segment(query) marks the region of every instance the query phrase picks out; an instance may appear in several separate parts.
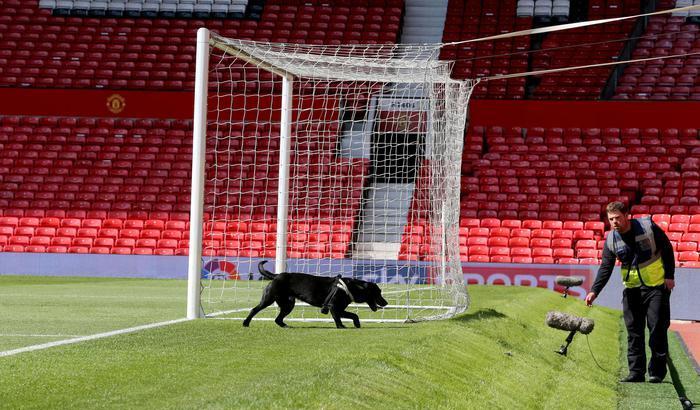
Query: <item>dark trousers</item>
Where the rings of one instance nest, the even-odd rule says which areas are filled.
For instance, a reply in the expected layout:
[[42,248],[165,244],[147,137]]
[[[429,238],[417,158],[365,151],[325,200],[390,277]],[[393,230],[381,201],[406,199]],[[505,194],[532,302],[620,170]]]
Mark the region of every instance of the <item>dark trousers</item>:
[[628,363],[630,375],[644,375],[646,364],[645,339],[645,325],[649,330],[649,344],[651,356],[648,366],[649,375],[664,378],[667,371],[668,343],[667,333],[670,323],[670,292],[666,290],[664,286],[649,288],[645,287],[625,289],[623,295],[623,313],[628,335]]

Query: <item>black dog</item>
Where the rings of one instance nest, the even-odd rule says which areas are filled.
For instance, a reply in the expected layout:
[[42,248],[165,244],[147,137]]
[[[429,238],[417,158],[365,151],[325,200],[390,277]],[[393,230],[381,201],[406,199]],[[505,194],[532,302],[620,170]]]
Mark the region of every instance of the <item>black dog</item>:
[[344,328],[340,318],[351,318],[356,329],[360,327],[359,317],[353,313],[344,311],[351,302],[367,303],[373,312],[389,303],[381,296],[381,289],[374,283],[356,279],[336,277],[322,277],[300,273],[287,273],[274,274],[263,267],[266,261],[259,262],[258,268],[263,277],[272,281],[264,290],[260,303],[254,307],[244,321],[243,326],[248,327],[251,320],[258,312],[276,302],[279,307],[280,311],[274,322],[281,327],[287,327],[283,320],[293,309],[295,305],[295,299],[299,299],[313,306],[322,307],[322,313],[331,312],[337,328]]

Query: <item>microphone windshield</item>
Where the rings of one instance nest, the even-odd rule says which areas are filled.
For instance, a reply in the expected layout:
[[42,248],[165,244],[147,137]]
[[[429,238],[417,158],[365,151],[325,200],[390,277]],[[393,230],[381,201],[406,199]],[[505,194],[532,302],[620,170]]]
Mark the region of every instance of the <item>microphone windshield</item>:
[[592,332],[594,325],[594,321],[591,319],[578,317],[576,316],[561,312],[553,311],[547,312],[546,323],[549,327],[567,331],[578,331],[584,334]]
[[587,318],[581,318],[581,323],[579,327],[579,332],[583,334],[588,334],[592,332],[594,328],[594,323],[593,319]]
[[575,286],[579,286],[583,283],[584,279],[583,277],[579,276],[573,276],[569,277],[565,276],[556,276],[555,281],[556,284],[561,286],[570,287]]

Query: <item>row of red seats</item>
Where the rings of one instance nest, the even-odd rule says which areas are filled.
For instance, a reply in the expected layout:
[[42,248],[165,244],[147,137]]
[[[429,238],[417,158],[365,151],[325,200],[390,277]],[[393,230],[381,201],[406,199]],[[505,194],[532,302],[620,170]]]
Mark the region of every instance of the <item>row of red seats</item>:
[[[599,221],[590,221],[585,223],[581,221],[500,220],[495,218],[463,218],[461,222],[460,235],[460,253],[463,260],[475,262],[500,262],[533,263],[552,263],[570,258],[585,259],[590,263],[599,263],[604,242],[604,223]],[[673,226],[669,225],[671,215],[654,215],[653,219],[666,231],[673,246],[680,266],[697,262],[698,248],[700,241],[700,223],[691,223],[691,221],[700,222],[700,214],[673,216]],[[407,227],[402,243],[401,254],[404,259],[419,259],[427,257],[431,251],[430,241],[422,225]]]
[[[529,50],[529,40],[526,36],[518,38],[447,45],[441,50],[441,59],[454,60],[453,76],[457,78],[479,78],[527,71],[528,55],[523,52]],[[449,2],[443,35],[443,43],[451,43],[514,31],[532,28],[532,17],[516,17],[517,0],[493,2],[477,2],[458,0]],[[523,99],[525,94],[525,78],[487,81],[477,85],[472,95],[477,98],[502,99]]]
[[[532,71],[580,66],[586,66],[598,63],[606,63],[617,57],[621,50],[633,24],[631,20],[618,24],[603,25],[552,33],[548,34],[541,47],[533,56]],[[540,83],[534,91],[533,98],[540,99],[595,99],[599,98],[610,74],[610,68],[602,67],[559,72],[543,75]],[[618,13],[624,13],[623,8],[613,9]],[[589,4],[592,13],[595,4]],[[620,40],[614,43],[610,40]],[[615,17],[622,15],[616,13]]]
[[[181,244],[176,247],[164,240],[155,245],[148,243],[137,243],[131,247],[128,243],[110,245],[110,242],[97,242],[93,246],[81,245],[41,245],[31,244],[27,245],[7,243],[3,246],[3,239],[0,235],[0,252],[33,253],[57,253],[90,254],[142,255],[179,256],[189,256],[189,249],[188,244]],[[222,250],[204,249],[202,255],[207,256],[252,257],[274,258],[276,253],[273,248],[264,250],[256,249],[227,248]],[[342,259],[346,257],[346,250],[322,252],[312,250],[308,251],[302,251],[297,248],[287,248],[287,258],[303,258],[316,259],[327,258]]]
[[[86,128],[105,129],[111,134],[129,133],[127,131],[119,132],[112,129],[122,129],[126,130],[134,128],[146,130],[151,132],[162,130],[174,129],[187,131],[192,129],[192,121],[181,119],[153,119],[147,118],[141,119],[101,117],[69,117],[2,115],[0,119],[1,126],[18,127],[23,127],[15,131],[26,133],[40,130],[44,132],[55,132],[68,130],[69,134],[73,128]],[[269,130],[269,123],[257,124],[255,128],[267,126]],[[238,130],[239,124],[231,124],[234,130]],[[41,127],[49,127],[45,129]]]
[[[41,250],[75,252],[102,252],[111,245],[115,253],[125,253],[127,247],[135,253],[144,253],[149,247],[160,254],[186,252],[189,233],[189,176],[191,165],[191,134],[188,122],[149,120],[67,119],[11,116],[0,118],[0,189],[0,231],[1,241],[15,251],[27,246],[29,251]],[[224,141],[212,137],[207,144],[209,162],[219,164],[208,169],[210,178],[206,184],[205,207],[211,218],[226,214],[245,218],[247,222],[236,222],[238,228],[250,227],[251,232],[218,234],[213,231],[204,237],[208,252],[265,252],[274,248],[274,233],[266,220],[276,216],[277,182],[275,134],[279,132],[279,125],[262,122],[254,125],[224,124],[233,134]],[[338,125],[293,128],[294,149],[305,154],[293,156],[290,215],[293,220],[329,218],[351,224],[359,208],[364,177],[368,166],[366,161],[337,158],[330,152],[337,143]],[[290,251],[316,254],[323,252],[339,256],[350,240],[350,235],[344,231],[314,235],[314,240],[329,246],[321,250],[318,243],[309,250],[298,244],[313,242],[297,233],[289,232],[293,240]],[[212,193],[215,186],[226,195]],[[228,165],[232,155],[234,149],[234,164]],[[225,149],[218,147],[219,140],[225,144]],[[314,164],[308,163],[312,152]],[[264,229],[262,236],[255,229]]]
[[[700,100],[700,88],[695,80],[697,71],[700,67],[700,58],[692,56],[684,57],[685,54],[697,52],[700,48],[700,28],[694,23],[686,22],[684,16],[661,15],[650,17],[642,40],[638,41],[631,59],[640,59],[678,55],[682,57],[674,58],[654,59],[638,63],[630,64],[619,79],[613,98],[622,100],[633,99],[674,100]],[[670,8],[675,6],[671,1],[666,4],[662,4],[660,8]]]
[[[391,5],[369,6],[353,5],[313,6],[290,7],[268,2],[261,21],[222,20],[123,18],[125,19],[52,16],[50,10],[24,7],[20,9],[3,4],[0,8],[0,86],[90,88],[174,89],[193,89],[195,31],[202,26],[232,37],[265,41],[324,44],[333,43],[395,43],[399,31],[403,1],[393,1]],[[263,81],[262,85],[272,90],[274,85]],[[278,14],[274,11],[276,7],[287,11]],[[250,80],[250,86],[257,86],[256,81]]]

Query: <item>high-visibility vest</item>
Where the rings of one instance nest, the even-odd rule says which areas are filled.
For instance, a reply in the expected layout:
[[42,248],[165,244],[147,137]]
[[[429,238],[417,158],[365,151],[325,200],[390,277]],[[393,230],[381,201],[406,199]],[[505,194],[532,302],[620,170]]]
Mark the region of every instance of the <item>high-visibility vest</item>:
[[650,217],[631,219],[631,227],[636,243],[636,249],[630,249],[617,231],[611,231],[606,240],[606,246],[622,263],[621,271],[623,284],[627,288],[635,288],[643,285],[652,287],[664,284],[665,273],[660,252],[656,245],[652,228],[653,223]]

